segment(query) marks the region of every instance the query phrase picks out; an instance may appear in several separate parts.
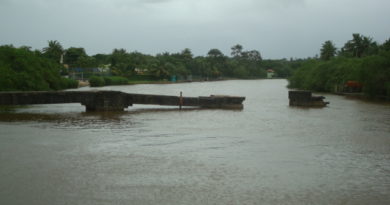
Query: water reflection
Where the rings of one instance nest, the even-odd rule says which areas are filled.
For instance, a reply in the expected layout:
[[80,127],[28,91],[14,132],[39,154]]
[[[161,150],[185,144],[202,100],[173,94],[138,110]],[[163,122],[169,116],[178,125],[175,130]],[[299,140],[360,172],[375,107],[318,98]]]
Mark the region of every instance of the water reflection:
[[[159,108],[148,106],[139,106],[138,108],[128,109],[124,111],[112,112],[114,111],[104,112],[87,112],[74,110],[69,112],[58,112],[58,110],[49,109],[43,110],[39,109],[44,106],[51,106],[49,105],[39,105],[37,106],[11,107],[0,110],[0,122],[12,122],[16,123],[21,122],[30,122],[35,124],[46,123],[50,123],[52,127],[61,128],[92,129],[120,129],[124,126],[128,127],[135,124],[132,119],[137,115],[151,114],[156,115],[166,115],[168,116],[173,113],[181,113],[199,111],[209,112],[214,109],[191,107],[187,107],[180,109],[176,107],[168,106],[170,107],[159,107]],[[240,110],[224,110],[227,112],[240,112]],[[70,105],[64,104],[61,106],[68,106]],[[59,113],[50,113],[54,111]]]

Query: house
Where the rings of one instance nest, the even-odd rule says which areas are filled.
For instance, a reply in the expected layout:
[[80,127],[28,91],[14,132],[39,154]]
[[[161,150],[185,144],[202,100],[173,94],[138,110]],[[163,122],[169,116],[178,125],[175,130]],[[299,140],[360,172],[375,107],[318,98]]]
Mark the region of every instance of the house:
[[134,70],[137,74],[141,75],[145,74],[150,70],[146,69],[136,68]]
[[344,92],[354,93],[357,92],[362,92],[363,87],[362,83],[361,83],[358,81],[354,81],[350,80],[352,81],[347,81],[344,86]]
[[267,72],[267,78],[269,78],[269,79],[274,77],[275,73],[275,71],[271,69],[268,69]]

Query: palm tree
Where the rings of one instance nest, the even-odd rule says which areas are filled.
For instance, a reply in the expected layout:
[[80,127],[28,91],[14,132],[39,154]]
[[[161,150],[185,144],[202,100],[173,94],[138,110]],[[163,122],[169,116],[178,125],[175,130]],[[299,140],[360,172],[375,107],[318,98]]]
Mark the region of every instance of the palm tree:
[[370,53],[370,49],[374,49],[377,47],[376,42],[373,41],[371,37],[367,37],[356,33],[354,34],[353,35],[353,39],[347,42],[344,46],[342,50],[343,53],[346,53],[353,57],[361,58],[361,57]]
[[323,60],[329,60],[333,57],[335,56],[337,48],[334,45],[332,41],[325,41],[320,51],[321,52],[320,54],[320,58]]
[[54,40],[49,40],[48,43],[48,47],[43,48],[43,53],[45,56],[58,62],[60,62],[64,53],[64,50],[62,46],[58,41]]
[[170,74],[168,70],[169,69],[173,66],[175,65],[167,63],[163,64],[158,60],[155,60],[154,62],[149,65],[150,66],[149,73],[158,79],[162,79],[167,78],[171,75]]

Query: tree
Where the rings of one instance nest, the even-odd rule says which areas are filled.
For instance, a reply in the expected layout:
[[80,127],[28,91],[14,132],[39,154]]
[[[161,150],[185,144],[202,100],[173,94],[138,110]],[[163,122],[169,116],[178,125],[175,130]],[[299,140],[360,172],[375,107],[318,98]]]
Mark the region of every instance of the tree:
[[329,60],[335,56],[337,49],[334,45],[332,41],[328,40],[329,41],[325,41],[323,45],[322,43],[322,47],[320,51],[320,57],[321,59],[326,61]]
[[381,46],[382,49],[386,51],[390,51],[390,38],[384,42]]
[[91,56],[95,58],[96,62],[100,65],[105,65],[110,64],[110,57],[112,57],[108,54],[97,54],[93,56]]
[[63,89],[71,87],[77,87],[78,83],[75,81],[69,79],[61,78],[60,73],[61,65],[33,51],[31,51],[25,47],[15,48],[12,46],[0,46],[0,91],[13,91],[17,90],[21,91],[44,90],[54,90]]
[[219,58],[224,57],[223,53],[218,49],[210,49],[207,55],[209,56],[207,57],[214,58]]
[[244,52],[244,57],[245,55],[246,60],[256,62],[260,62],[262,59],[260,52],[256,50],[254,50],[250,51]]
[[57,62],[60,63],[62,56],[64,52],[64,50],[62,46],[58,41],[54,40],[49,40],[48,43],[48,47],[43,48],[43,52],[44,56]]
[[360,58],[364,56],[375,54],[377,51],[377,43],[373,41],[371,37],[367,37],[357,33],[353,34],[353,39],[348,41],[344,46],[342,49],[341,53],[346,56],[351,57],[355,57]]
[[87,56],[80,56],[77,60],[75,64],[78,66],[76,67],[85,68],[94,68],[98,66],[98,64],[95,58]]
[[243,46],[239,44],[236,45],[232,47],[231,48],[232,52],[231,50],[231,55],[236,58],[241,57],[243,48]]
[[131,58],[129,53],[127,53],[125,49],[114,49],[111,55],[111,70],[113,74],[120,76],[131,77],[129,76],[133,75],[135,68],[134,62],[131,61]]
[[149,73],[158,79],[168,79],[170,74],[165,66],[157,58],[153,58],[155,59],[149,61],[148,65],[149,69]]
[[85,51],[85,49],[80,47],[81,48],[71,47],[67,49],[64,58],[64,62],[70,66],[68,67],[79,67],[81,66],[78,62],[80,58],[84,58],[88,57],[88,56]]
[[185,48],[181,53],[182,58],[186,61],[191,61],[193,59],[193,55],[191,50],[189,48]]
[[197,56],[199,57],[194,58],[194,68],[192,69],[192,73],[199,76],[206,77],[207,77],[210,72],[210,68],[208,64],[209,64],[206,58],[202,56],[203,57]]

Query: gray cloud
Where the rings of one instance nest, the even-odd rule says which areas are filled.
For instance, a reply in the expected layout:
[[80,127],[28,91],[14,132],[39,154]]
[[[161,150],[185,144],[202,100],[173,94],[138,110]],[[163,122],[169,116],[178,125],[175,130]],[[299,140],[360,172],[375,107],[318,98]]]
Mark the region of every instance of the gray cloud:
[[219,48],[226,54],[230,54],[230,47],[239,42],[246,49],[255,49],[260,51],[265,58],[302,57],[314,56],[319,50],[322,43],[326,40],[333,40],[339,48],[351,38],[351,34],[356,32],[370,36],[381,42],[390,37],[389,13],[390,1],[386,0],[232,0],[65,0],[0,0],[0,24],[2,28],[0,32],[0,44],[30,45],[35,48],[41,48],[46,46],[48,40],[59,40],[64,47],[77,46],[85,47],[89,54],[102,53],[109,53],[114,48],[125,48],[130,51],[135,50],[152,54],[166,51],[177,52],[187,47],[192,49],[196,55],[205,55],[210,48]]
[[170,2],[173,0],[138,0],[138,2],[143,3],[163,3]]

